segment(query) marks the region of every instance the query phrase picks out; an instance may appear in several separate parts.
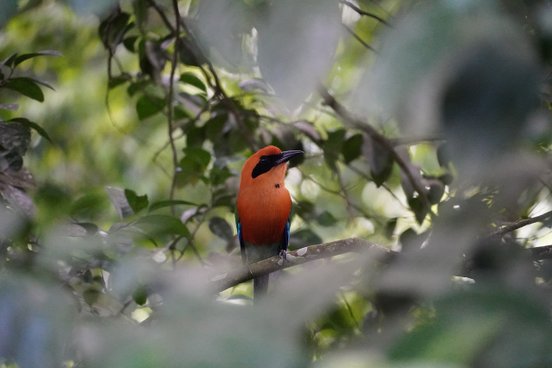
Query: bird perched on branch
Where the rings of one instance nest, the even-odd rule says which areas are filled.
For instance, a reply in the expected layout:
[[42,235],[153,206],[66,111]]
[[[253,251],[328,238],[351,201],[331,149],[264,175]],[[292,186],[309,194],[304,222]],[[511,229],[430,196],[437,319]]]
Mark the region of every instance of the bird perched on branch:
[[[285,256],[288,246],[290,231],[291,197],[284,183],[288,160],[303,154],[303,151],[297,150],[282,151],[274,146],[266,146],[255,153],[247,159],[242,169],[238,195],[236,221],[243,263],[250,264],[277,255]],[[269,274],[254,278],[254,297],[257,298],[265,293],[268,286]]]

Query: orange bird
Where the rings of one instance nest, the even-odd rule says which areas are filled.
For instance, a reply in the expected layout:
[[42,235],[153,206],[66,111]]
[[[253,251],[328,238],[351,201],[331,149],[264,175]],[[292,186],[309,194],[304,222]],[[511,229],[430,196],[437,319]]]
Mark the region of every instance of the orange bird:
[[[237,230],[240,243],[242,259],[247,264],[277,255],[285,256],[289,241],[290,229],[291,197],[285,186],[284,182],[288,161],[294,157],[302,155],[304,151],[296,150],[282,151],[274,146],[267,146],[259,150],[246,160],[241,172],[240,185],[237,200],[237,211],[236,218]],[[269,279],[269,274],[254,278],[254,297],[258,297],[266,293]]]

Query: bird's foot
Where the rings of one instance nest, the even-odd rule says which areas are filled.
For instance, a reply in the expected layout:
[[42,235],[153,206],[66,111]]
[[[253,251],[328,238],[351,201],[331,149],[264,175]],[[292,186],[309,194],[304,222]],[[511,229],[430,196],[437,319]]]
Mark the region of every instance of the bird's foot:
[[281,249],[279,253],[279,257],[280,257],[282,261],[286,261],[287,259],[287,250],[283,249]]

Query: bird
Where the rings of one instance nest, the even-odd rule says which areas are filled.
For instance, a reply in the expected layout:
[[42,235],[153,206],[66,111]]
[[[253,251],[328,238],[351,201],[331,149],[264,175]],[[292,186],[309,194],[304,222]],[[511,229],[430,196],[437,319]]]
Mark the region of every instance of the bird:
[[[285,257],[288,246],[290,234],[290,218],[292,207],[291,197],[284,183],[287,168],[289,160],[304,154],[302,150],[289,150],[283,151],[274,145],[269,145],[258,150],[245,161],[241,173],[236,205],[236,224],[242,259],[243,263],[247,265],[277,255]],[[258,299],[267,293],[269,274],[253,278],[253,299]]]

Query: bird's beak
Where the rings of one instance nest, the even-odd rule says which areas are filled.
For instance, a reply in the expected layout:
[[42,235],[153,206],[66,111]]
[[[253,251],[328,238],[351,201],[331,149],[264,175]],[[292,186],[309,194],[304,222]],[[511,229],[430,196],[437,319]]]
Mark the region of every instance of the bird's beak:
[[287,151],[283,151],[280,156],[276,162],[276,166],[277,165],[287,162],[293,158],[304,154],[304,152],[300,150],[289,150]]

